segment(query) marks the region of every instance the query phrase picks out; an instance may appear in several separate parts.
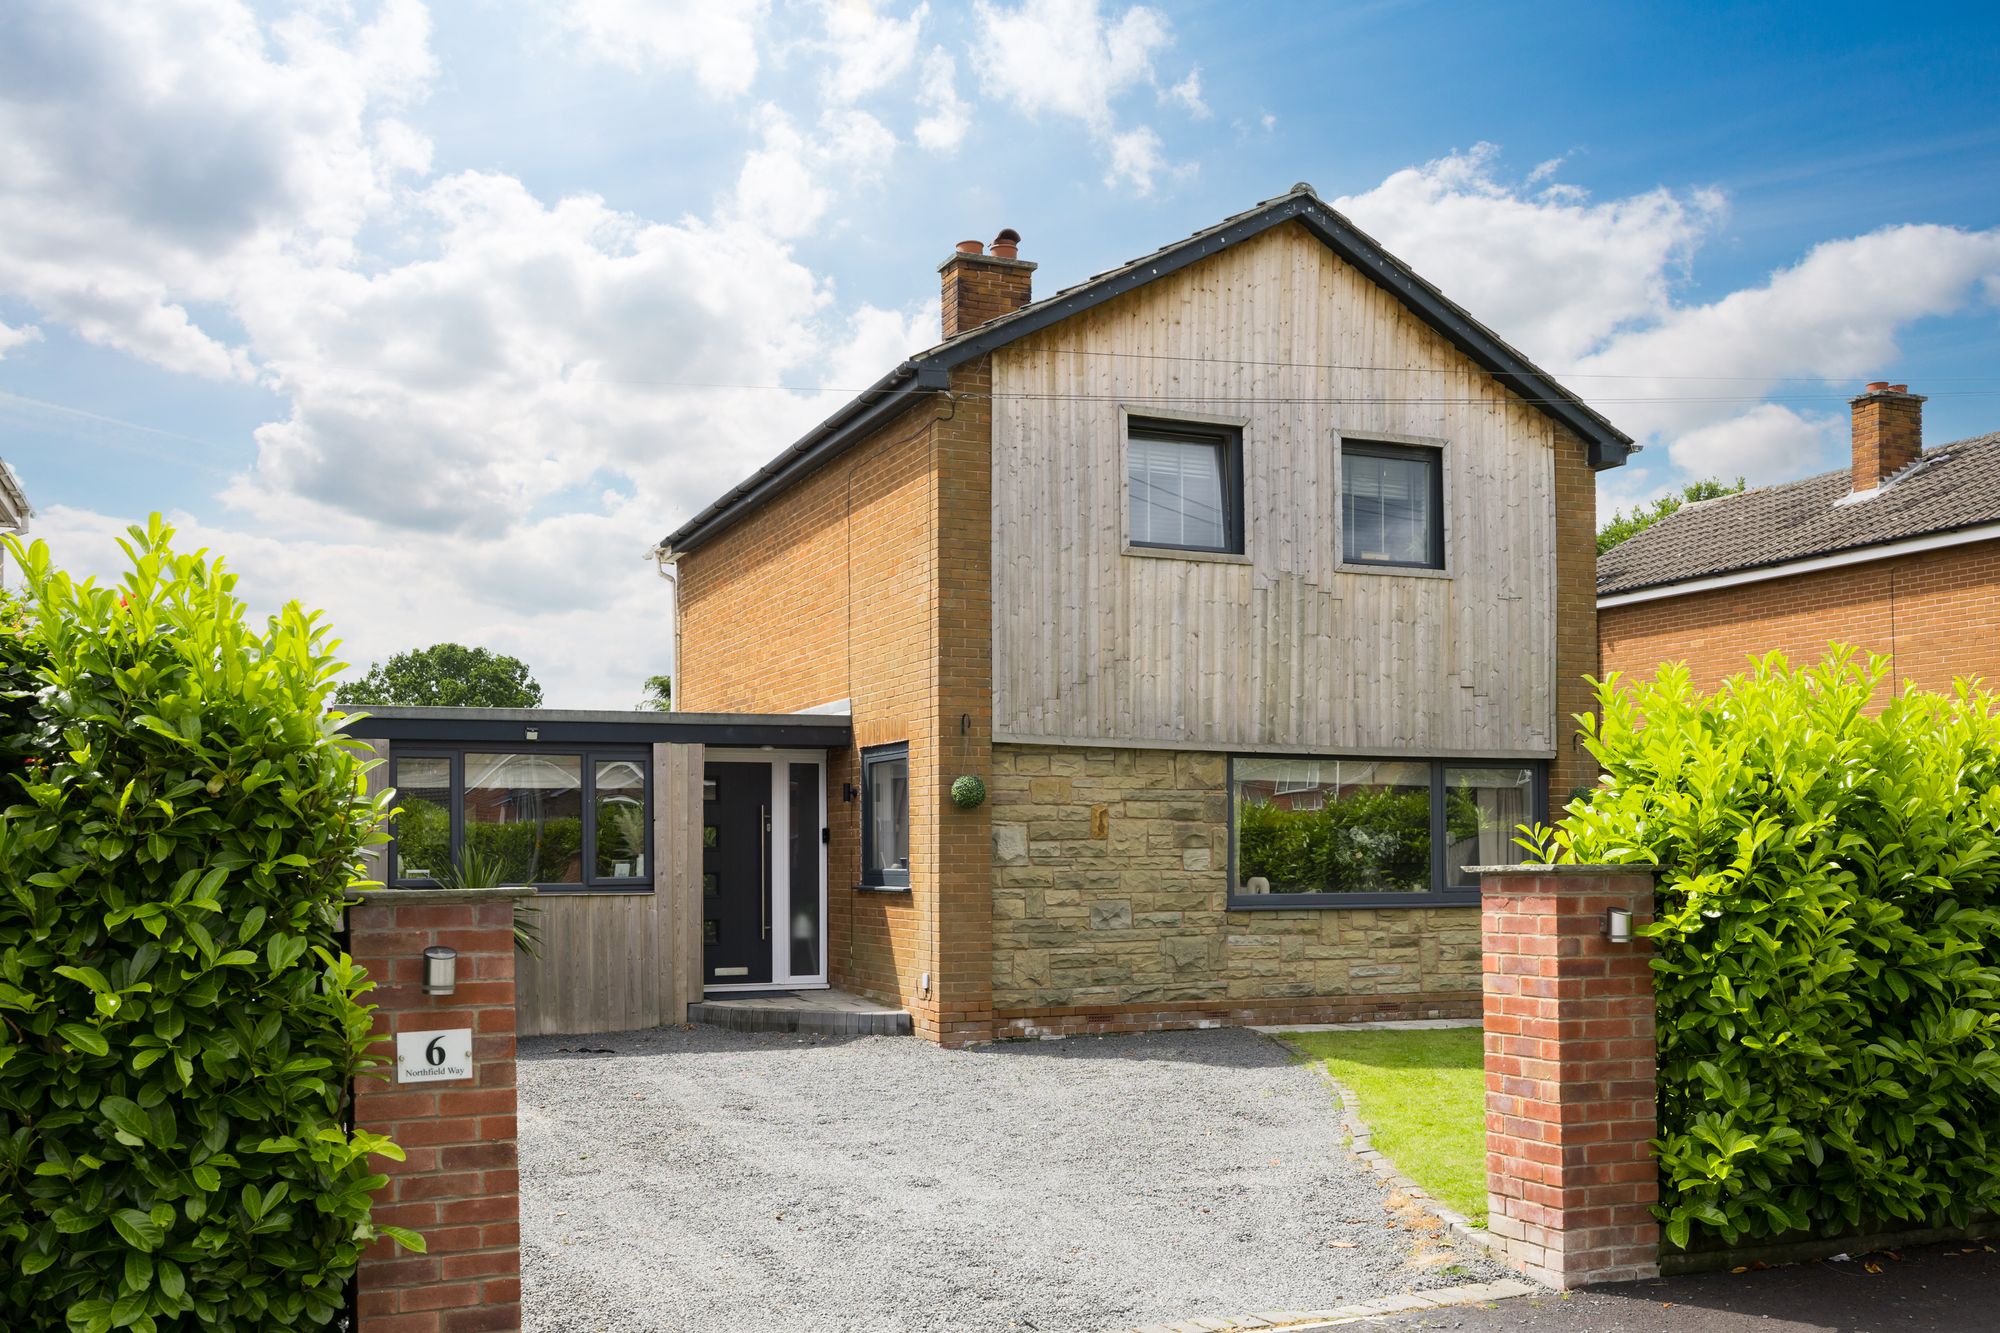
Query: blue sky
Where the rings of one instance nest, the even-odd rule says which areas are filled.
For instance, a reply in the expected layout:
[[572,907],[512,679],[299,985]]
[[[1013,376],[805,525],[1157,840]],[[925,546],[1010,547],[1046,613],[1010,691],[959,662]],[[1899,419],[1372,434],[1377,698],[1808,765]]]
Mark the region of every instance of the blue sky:
[[1774,481],[1843,463],[1845,397],[1866,379],[1904,380],[1923,393],[1932,443],[2000,428],[2000,23],[1991,7],[1931,7],[1905,24],[1875,7],[1412,4],[831,3],[658,0],[270,5],[181,0],[154,6],[28,2],[0,17],[0,448],[41,512],[36,527],[74,568],[114,569],[113,533],[155,508],[235,559],[258,606],[296,597],[329,608],[359,662],[442,636],[487,643],[527,658],[557,703],[623,705],[667,662],[666,595],[642,556],[649,543],[935,332],[936,265],[955,240],[1017,227],[1047,292],[1305,181],[1648,444],[1637,463],[1603,478],[1602,511],[1711,472]]

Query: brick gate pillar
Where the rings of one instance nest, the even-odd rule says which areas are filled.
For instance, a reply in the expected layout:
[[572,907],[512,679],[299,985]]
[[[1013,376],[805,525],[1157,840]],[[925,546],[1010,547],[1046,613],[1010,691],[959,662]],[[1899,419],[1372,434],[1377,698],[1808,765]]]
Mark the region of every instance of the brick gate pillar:
[[1658,1169],[1651,1143],[1656,1131],[1657,1058],[1651,941],[1634,933],[1627,943],[1607,938],[1608,911],[1629,911],[1634,928],[1653,918],[1654,876],[1622,866],[1565,865],[1486,868],[1482,872],[1487,1165],[1490,1230],[1515,1268],[1561,1289],[1657,1275],[1660,1231],[1651,1210],[1658,1197]]
[[[454,890],[374,890],[348,905],[349,952],[378,984],[364,999],[377,1005],[374,1031],[391,1037],[373,1049],[390,1062],[355,1088],[355,1124],[389,1136],[408,1153],[405,1163],[376,1157],[374,1168],[390,1177],[373,1210],[377,1220],[419,1231],[429,1247],[419,1256],[381,1240],[366,1251],[357,1274],[359,1333],[516,1333],[520,1328],[519,1191],[516,1136],[514,908],[532,889],[501,888]],[[424,990],[424,950],[432,945],[456,950],[454,988],[449,995]]]

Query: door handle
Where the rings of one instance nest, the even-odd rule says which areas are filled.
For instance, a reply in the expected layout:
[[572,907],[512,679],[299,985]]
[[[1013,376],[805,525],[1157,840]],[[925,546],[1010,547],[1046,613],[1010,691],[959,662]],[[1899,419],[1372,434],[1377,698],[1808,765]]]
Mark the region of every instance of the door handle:
[[760,840],[760,876],[761,884],[760,903],[762,923],[762,939],[770,939],[770,907],[771,887],[769,857],[769,848],[772,828],[770,806],[760,806],[762,833]]

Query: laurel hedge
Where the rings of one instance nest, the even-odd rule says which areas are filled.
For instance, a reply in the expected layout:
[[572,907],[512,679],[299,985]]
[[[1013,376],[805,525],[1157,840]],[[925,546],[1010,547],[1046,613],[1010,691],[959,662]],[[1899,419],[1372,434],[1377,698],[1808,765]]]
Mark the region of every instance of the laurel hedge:
[[1629,689],[1615,676],[1597,686],[1598,714],[1583,718],[1586,742],[1605,772],[1600,785],[1578,797],[1533,851],[1545,859],[1650,864],[1659,868],[1655,964],[1658,1005],[1661,1216],[1670,1243],[1691,1248],[1801,1235],[1838,1236],[1891,1226],[1962,1225],[2000,1202],[2000,725],[1994,696],[1967,683],[1948,695],[1887,687],[1889,663],[1837,646],[1823,663],[1796,669],[1775,653],[1705,696],[1677,663]]
[[383,813],[363,792],[361,755],[324,720],[334,664],[322,621],[290,605],[259,629],[249,623],[222,561],[173,551],[172,530],[155,519],[126,542],[131,567],[116,588],[76,580],[51,567],[45,547],[8,544],[26,573],[25,612],[0,625],[0,1326],[12,1330],[271,1330],[328,1325],[345,1310],[347,1277],[378,1232],[419,1248],[417,1236],[370,1224],[371,1194],[384,1183],[367,1154],[402,1155],[382,1136],[346,1128],[352,1076],[369,1061],[370,981],[338,947],[336,914]]

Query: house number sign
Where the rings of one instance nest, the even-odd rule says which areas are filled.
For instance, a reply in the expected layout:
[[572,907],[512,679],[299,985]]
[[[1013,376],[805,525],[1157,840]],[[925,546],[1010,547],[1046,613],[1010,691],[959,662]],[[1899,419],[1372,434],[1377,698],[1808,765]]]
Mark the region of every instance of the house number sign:
[[473,1078],[470,1028],[396,1033],[397,1083],[461,1080]]

